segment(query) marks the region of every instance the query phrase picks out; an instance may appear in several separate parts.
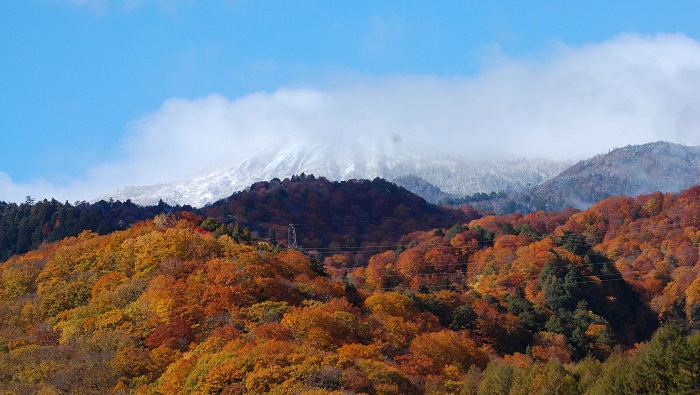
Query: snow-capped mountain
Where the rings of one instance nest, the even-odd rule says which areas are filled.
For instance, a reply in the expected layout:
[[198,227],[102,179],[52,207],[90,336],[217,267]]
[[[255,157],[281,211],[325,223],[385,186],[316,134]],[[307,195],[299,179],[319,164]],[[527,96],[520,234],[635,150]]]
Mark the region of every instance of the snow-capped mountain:
[[393,181],[431,201],[448,196],[462,196],[481,192],[521,190],[541,183],[557,175],[572,163],[544,160],[471,160],[443,154],[409,152],[391,144],[370,146],[348,145],[339,148],[331,144],[316,143],[312,145],[288,145],[279,149],[267,149],[226,166],[206,170],[176,182],[156,185],[124,187],[109,191],[96,199],[111,199],[124,201],[128,199],[137,204],[156,204],[160,200],[170,204],[187,204],[200,207],[231,195],[248,187],[255,182],[278,178],[282,179],[303,173],[319,176],[335,181],[353,179],[372,179],[378,177]]
[[621,195],[632,196],[660,191],[665,192],[677,192],[700,183],[700,146],[687,146],[666,142],[655,142],[641,145],[632,145],[614,150],[577,163],[555,177],[527,190],[511,194],[506,198],[474,205],[499,213],[524,212],[543,210],[560,210],[569,206],[584,209],[608,197]]

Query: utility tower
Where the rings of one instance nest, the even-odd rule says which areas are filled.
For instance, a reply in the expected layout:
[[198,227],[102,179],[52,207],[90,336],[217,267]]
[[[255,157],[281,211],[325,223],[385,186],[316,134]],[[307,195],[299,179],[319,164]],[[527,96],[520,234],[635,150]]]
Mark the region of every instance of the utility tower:
[[296,231],[294,225],[295,224],[289,224],[288,227],[288,249],[297,249],[297,244]]

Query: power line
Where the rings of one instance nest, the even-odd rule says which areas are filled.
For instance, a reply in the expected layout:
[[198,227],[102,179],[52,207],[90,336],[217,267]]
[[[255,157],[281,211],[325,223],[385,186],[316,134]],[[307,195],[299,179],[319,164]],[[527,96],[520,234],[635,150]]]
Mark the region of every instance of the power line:
[[[593,284],[611,282],[624,282],[628,281],[621,277],[622,278],[616,279],[593,279],[581,281],[573,281],[572,284]],[[393,287],[386,287],[372,288],[373,290],[392,291],[405,286],[404,284],[400,284]],[[431,288],[441,290],[445,289],[445,286],[441,285],[419,285],[422,287]],[[457,286],[461,288],[466,288],[465,284],[450,284],[451,286],[453,285]],[[643,278],[635,278],[638,280],[643,280]]]
[[[518,248],[530,245],[535,242],[550,238],[553,242],[561,241],[561,237],[549,235],[542,235],[538,236],[523,236],[528,240],[508,242],[496,240],[482,240],[462,246],[455,246],[448,242],[436,243],[427,246],[419,244],[408,248],[420,248],[428,250],[460,251],[466,248],[476,248],[483,252],[483,247],[493,247],[514,248],[514,252]],[[400,243],[388,245],[374,245],[335,247],[321,247],[309,249],[320,255],[330,255],[346,253],[381,253],[408,247]],[[383,277],[392,277],[421,276],[426,277],[453,276],[469,276],[469,266],[474,264],[462,262],[447,264],[430,264],[402,265],[397,269],[444,269],[457,266],[466,267],[465,272],[458,271],[452,272],[400,274],[384,274]],[[640,281],[645,279],[638,271],[627,270],[623,273],[619,271],[611,273],[595,273],[572,276],[576,284],[634,280]],[[294,239],[290,244],[297,248],[294,225],[331,225],[361,223],[375,223],[382,222],[382,220],[365,220],[361,221],[346,221],[299,224],[290,224],[290,240],[293,233]],[[605,260],[592,262],[583,262],[584,268],[590,268],[603,265],[613,265],[617,270],[616,266],[619,261]],[[605,239],[613,238],[623,234],[620,227],[611,232],[604,235]],[[557,264],[548,264],[552,268],[565,268],[576,264],[575,261]],[[587,256],[570,252],[581,259]],[[681,229],[668,229],[665,234]],[[689,256],[693,253],[686,253],[678,256]],[[637,259],[640,254],[636,254],[632,259]],[[693,243],[696,247],[699,243]],[[508,260],[507,264],[514,260]],[[517,237],[522,235],[512,235]],[[397,219],[393,217],[388,218]]]
[[402,219],[394,217],[388,217],[386,216],[382,219],[372,220],[350,221],[340,221],[328,222],[306,223],[295,223],[292,225],[301,226],[308,226],[329,225],[349,224],[368,223],[379,223],[384,222],[386,218],[400,220]]
[[[475,276],[469,272],[469,264],[465,263],[454,263],[450,264],[426,264],[406,266],[395,266],[388,271],[395,273],[384,273],[379,276],[387,280],[393,278],[409,280],[416,277],[424,277],[436,279],[442,278],[451,280],[453,281],[461,277],[466,278]],[[630,280],[641,281],[645,279],[642,274],[629,270],[606,273],[593,273],[587,274],[583,273],[569,276],[570,283],[577,284],[592,284],[612,282],[626,282]],[[466,267],[465,271],[422,273],[407,273],[403,274],[395,272],[405,269],[415,269],[440,268],[456,267],[459,266]],[[552,265],[549,267],[560,268],[568,267],[572,264],[562,264],[558,265]],[[608,264],[615,264],[611,261],[604,261],[594,263],[599,265]],[[539,280],[539,274],[529,280]],[[564,280],[567,276],[561,277],[551,276]],[[527,278],[523,278],[523,281],[528,281]]]

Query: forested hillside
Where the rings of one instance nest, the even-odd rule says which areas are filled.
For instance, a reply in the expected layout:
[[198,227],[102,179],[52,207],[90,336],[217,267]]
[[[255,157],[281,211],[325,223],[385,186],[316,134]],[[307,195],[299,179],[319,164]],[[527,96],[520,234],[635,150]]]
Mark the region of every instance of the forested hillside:
[[122,230],[139,221],[152,218],[159,213],[168,212],[175,210],[192,209],[187,207],[171,207],[161,202],[159,205],[142,207],[134,204],[129,201],[125,202],[101,201],[92,205],[86,202],[62,203],[54,199],[48,200],[35,201],[31,197],[27,197],[26,201],[21,204],[0,202],[0,263],[15,254],[21,254],[37,248],[44,242],[54,242],[69,236],[76,236],[86,229],[102,235],[117,230]]
[[223,223],[235,224],[249,229],[261,238],[287,242],[288,224],[294,224],[298,245],[304,248],[331,251],[355,249],[365,260],[370,257],[360,253],[366,250],[376,250],[388,244],[395,244],[404,235],[414,231],[445,227],[480,217],[475,211],[449,209],[428,203],[422,198],[403,188],[382,179],[332,182],[325,179],[301,174],[290,179],[256,183],[246,190],[197,211],[204,217],[211,217]]
[[[46,200],[35,202],[30,198],[22,204],[0,202],[0,263],[14,254],[20,254],[37,248],[44,242],[53,242],[89,230],[102,235],[127,228],[135,222],[154,218],[157,214],[179,211],[188,211],[205,218],[212,217],[204,226],[217,234],[247,233],[249,237],[269,239],[274,245],[277,241],[287,243],[288,224],[295,224],[299,246],[306,248],[336,249],[340,247],[363,247],[396,243],[401,236],[416,230],[427,230],[477,218],[478,214],[473,210],[454,210],[433,205],[403,188],[382,179],[335,182],[302,174],[282,181],[261,182],[214,204],[200,209],[189,207],[172,207],[162,202],[155,206],[138,206],[130,202],[101,201],[93,204],[78,201],[74,204]],[[368,256],[358,253],[357,259],[366,261]]]
[[[376,245],[301,252],[207,228],[214,221],[185,212],[160,215],[104,236],[88,231],[5,261],[0,268],[0,390],[12,393],[163,393],[391,394],[504,393],[694,393],[700,386],[700,287],[698,255],[700,236],[700,186],[675,194],[654,194],[631,198],[611,198],[585,210],[481,218],[410,233],[381,252]],[[351,259],[359,251],[371,255],[366,266]],[[260,186],[259,193],[276,193],[280,191]],[[326,257],[319,268],[317,256]]]

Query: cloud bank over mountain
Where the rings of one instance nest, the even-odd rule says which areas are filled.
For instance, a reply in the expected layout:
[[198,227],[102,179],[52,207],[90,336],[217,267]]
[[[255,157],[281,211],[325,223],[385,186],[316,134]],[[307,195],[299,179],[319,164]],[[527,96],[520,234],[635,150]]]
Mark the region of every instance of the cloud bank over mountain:
[[214,94],[194,99],[169,99],[157,110],[129,123],[122,142],[120,159],[86,169],[83,179],[60,183],[44,179],[20,186],[0,172],[1,200],[23,200],[26,195],[73,200],[92,198],[110,187],[153,184],[174,181],[206,168],[241,160],[257,152],[286,144],[325,141],[340,145],[358,141],[363,144],[396,147],[409,151],[428,150],[478,159],[494,157],[519,157],[557,159],[580,159],[621,146],[664,140],[689,145],[700,145],[700,113],[695,110],[700,95],[700,43],[683,35],[648,35],[624,34],[605,42],[576,47],[558,44],[536,58],[510,58],[498,53],[485,60],[485,70],[478,75],[445,77],[408,75],[381,77],[338,77],[335,83],[322,87],[282,88],[274,92],[260,92],[237,98],[229,98]]

